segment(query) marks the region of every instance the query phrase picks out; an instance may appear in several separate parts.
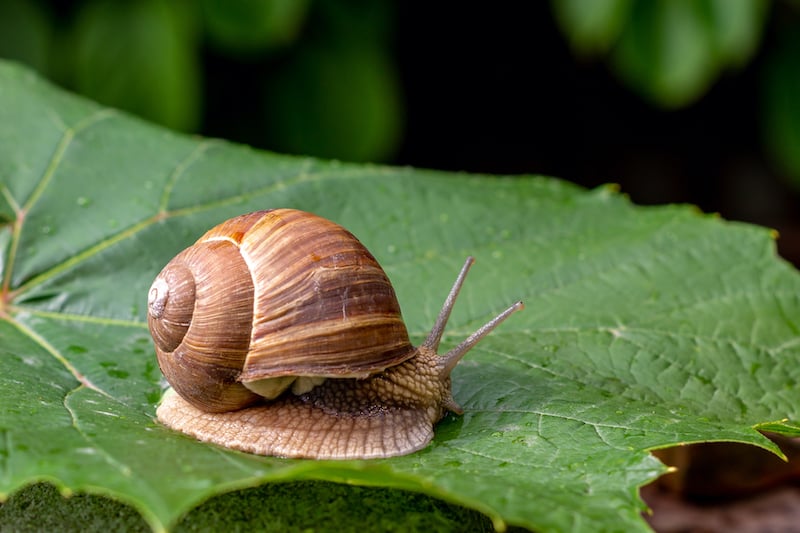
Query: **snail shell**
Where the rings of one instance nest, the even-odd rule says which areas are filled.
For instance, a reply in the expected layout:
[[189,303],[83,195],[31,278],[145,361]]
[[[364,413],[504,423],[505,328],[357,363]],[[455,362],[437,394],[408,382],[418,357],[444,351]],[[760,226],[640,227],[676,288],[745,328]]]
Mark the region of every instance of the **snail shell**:
[[457,292],[473,259],[468,259],[428,340],[418,348],[412,347],[391,282],[373,256],[352,234],[340,226],[316,215],[287,208],[240,215],[215,227],[168,263],[154,281],[148,296],[148,320],[160,368],[174,390],[167,393],[156,412],[161,423],[207,441],[250,452],[291,457],[338,458],[383,457],[408,453],[426,446],[433,436],[433,425],[448,411],[461,412],[450,393],[450,372],[462,355],[522,304],[516,303],[445,356],[435,354]]
[[155,342],[159,364],[168,381],[183,398],[204,411],[219,412],[242,408],[264,397],[275,398],[301,376],[316,378],[363,378],[410,358],[414,354],[391,283],[375,259],[351,233],[326,219],[299,211],[281,209],[238,216],[208,231],[197,242],[174,258],[159,274],[150,290],[148,322]]

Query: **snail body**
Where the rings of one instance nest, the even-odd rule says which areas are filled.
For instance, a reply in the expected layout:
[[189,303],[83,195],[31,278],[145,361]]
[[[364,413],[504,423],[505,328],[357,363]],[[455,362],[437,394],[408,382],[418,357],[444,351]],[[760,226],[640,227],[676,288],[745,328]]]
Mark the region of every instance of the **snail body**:
[[238,216],[213,228],[166,265],[151,286],[148,301],[148,321],[161,370],[171,386],[157,409],[157,419],[167,426],[205,441],[257,454],[328,459],[368,458],[401,455],[426,447],[433,435],[433,427],[447,411],[462,412],[450,393],[450,371],[470,348],[521,305],[519,301],[442,357],[436,353],[449,313],[473,259],[467,259],[428,339],[417,348],[411,344],[390,279],[367,249],[349,231],[323,218],[302,211],[277,209]]

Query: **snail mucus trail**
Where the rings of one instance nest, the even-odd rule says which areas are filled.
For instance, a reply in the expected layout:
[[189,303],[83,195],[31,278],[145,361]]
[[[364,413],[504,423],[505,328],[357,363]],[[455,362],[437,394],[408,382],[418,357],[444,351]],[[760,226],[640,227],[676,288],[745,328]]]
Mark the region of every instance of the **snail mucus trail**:
[[346,229],[317,215],[289,209],[277,209],[240,215],[213,228],[166,265],[151,286],[148,301],[148,320],[160,367],[170,385],[156,412],[160,423],[206,442],[261,455],[324,459],[378,458],[407,454],[425,447],[433,438],[433,426],[448,412],[463,413],[451,395],[450,373],[466,352],[523,304],[518,301],[444,355],[436,354],[448,319],[473,258],[467,258],[427,339],[417,348],[410,343],[391,282],[369,251]]

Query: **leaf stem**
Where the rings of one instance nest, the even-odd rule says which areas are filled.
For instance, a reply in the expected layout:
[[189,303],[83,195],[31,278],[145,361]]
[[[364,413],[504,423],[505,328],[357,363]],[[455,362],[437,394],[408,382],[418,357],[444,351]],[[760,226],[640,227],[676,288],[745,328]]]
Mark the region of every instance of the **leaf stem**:
[[12,236],[8,256],[3,267],[3,272],[2,287],[0,290],[0,315],[4,314],[5,308],[10,300],[9,289],[10,291],[11,276],[20,238],[21,230],[24,220],[24,212],[20,205],[16,202],[8,188],[5,185],[2,189],[3,195],[14,211],[15,216],[12,222]]

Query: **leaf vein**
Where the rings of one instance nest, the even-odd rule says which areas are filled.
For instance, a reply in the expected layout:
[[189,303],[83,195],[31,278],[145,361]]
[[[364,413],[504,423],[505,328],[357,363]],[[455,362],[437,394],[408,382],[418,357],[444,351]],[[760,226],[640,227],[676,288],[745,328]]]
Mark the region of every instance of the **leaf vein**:
[[142,329],[148,328],[146,322],[132,320],[118,319],[88,315],[82,315],[53,311],[46,311],[38,309],[29,309],[22,306],[12,306],[10,310],[18,312],[24,312],[37,317],[74,322],[78,322],[89,323],[107,326],[132,327]]
[[79,419],[77,414],[70,405],[70,401],[71,396],[84,388],[84,384],[70,391],[65,397],[63,404],[70,416],[72,426],[75,430],[86,442],[92,446],[91,450],[96,450],[101,455],[103,459],[108,465],[116,470],[125,478],[130,478],[133,470],[128,466],[117,460],[100,446],[80,428]]
[[159,205],[159,212],[165,215],[168,211],[168,207],[172,192],[175,186],[180,179],[193,164],[214,145],[223,144],[219,141],[214,139],[207,139],[197,144],[193,150],[181,161],[176,165],[168,179],[166,180]]
[[104,396],[111,397],[109,394],[93,383],[84,375],[57,349],[33,329],[24,324],[18,320],[8,318],[8,322],[26,336],[48,353],[69,371],[81,385],[89,389],[96,391]]

